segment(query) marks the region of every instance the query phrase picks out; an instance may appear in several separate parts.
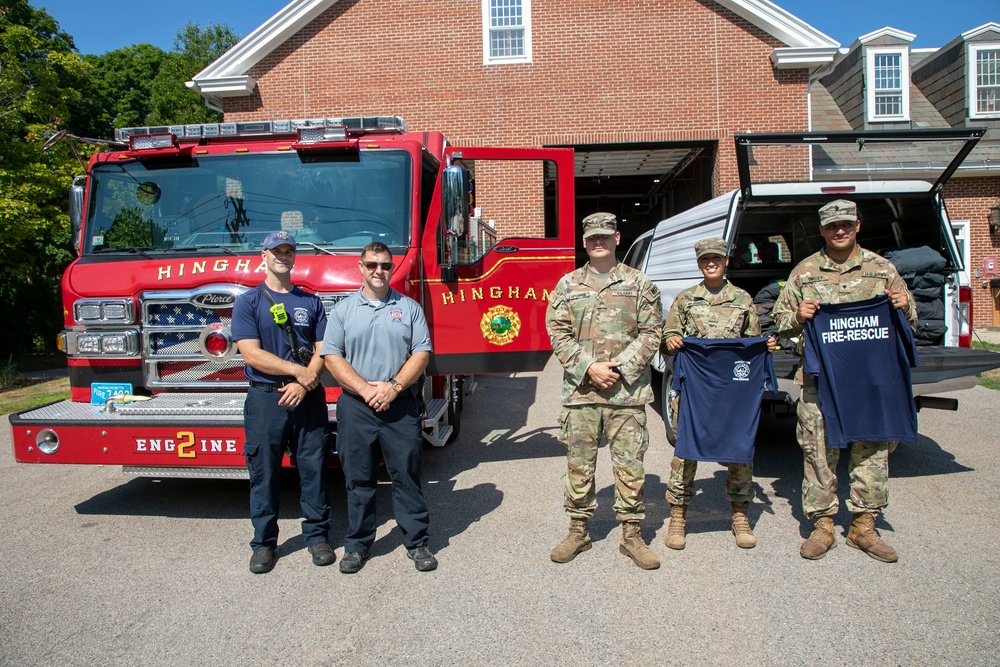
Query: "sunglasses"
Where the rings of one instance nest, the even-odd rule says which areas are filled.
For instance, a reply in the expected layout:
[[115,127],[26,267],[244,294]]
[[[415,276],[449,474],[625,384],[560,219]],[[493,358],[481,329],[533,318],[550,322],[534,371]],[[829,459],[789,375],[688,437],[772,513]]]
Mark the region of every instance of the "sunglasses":
[[394,262],[385,262],[365,261],[361,261],[362,266],[369,271],[374,271],[378,268],[380,268],[384,271],[388,272],[392,270],[394,266]]

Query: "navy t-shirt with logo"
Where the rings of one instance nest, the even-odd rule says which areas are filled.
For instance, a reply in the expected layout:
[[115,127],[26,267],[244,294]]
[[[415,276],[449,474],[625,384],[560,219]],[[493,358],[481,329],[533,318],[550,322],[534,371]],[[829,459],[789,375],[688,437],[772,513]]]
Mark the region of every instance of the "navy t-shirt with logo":
[[[270,311],[271,303],[256,289],[250,289],[239,296],[234,304],[231,327],[233,340],[256,339],[260,341],[262,349],[288,361],[299,362],[293,357],[285,330],[274,322],[274,317]],[[313,351],[316,343],[322,341],[328,321],[320,298],[296,287],[289,293],[276,293],[264,286],[276,303],[283,304],[291,324],[296,344]],[[293,379],[289,377],[268,375],[245,363],[245,376],[251,381],[271,383],[277,383]]]
[[676,354],[673,366],[673,388],[680,391],[680,398],[675,455],[683,459],[727,463],[751,463],[754,455],[754,443],[760,415],[761,400],[764,390],[777,391],[772,359],[767,350],[767,337],[755,337],[728,339],[711,339],[685,337],[683,346]]
[[849,442],[872,441],[915,441],[917,437],[917,419],[913,401],[910,368],[918,365],[919,360],[910,328],[901,313],[890,305],[885,294],[871,299],[837,304],[821,304],[814,317],[807,321],[804,331],[806,339],[803,363],[804,372],[816,376],[818,402],[824,419],[828,448],[844,448]]

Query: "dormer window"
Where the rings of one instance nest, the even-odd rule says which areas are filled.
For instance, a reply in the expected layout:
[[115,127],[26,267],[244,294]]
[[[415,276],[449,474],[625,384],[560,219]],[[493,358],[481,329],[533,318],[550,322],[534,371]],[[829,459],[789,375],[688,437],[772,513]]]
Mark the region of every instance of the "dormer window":
[[530,0],[482,0],[483,24],[483,42],[484,64],[523,63],[531,62]]
[[866,107],[868,122],[896,122],[909,120],[909,50],[895,48],[868,48],[866,58]]
[[969,106],[970,118],[995,118],[1000,117],[1000,44],[970,44],[969,51]]

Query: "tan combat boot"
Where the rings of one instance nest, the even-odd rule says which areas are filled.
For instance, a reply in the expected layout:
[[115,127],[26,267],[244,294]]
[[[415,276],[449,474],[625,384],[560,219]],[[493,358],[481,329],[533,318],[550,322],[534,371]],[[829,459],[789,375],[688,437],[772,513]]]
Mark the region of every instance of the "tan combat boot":
[[576,555],[590,549],[592,544],[588,531],[588,519],[574,517],[570,519],[569,531],[563,540],[551,550],[550,555],[551,560],[558,563],[565,563],[574,559]]
[[732,532],[738,547],[746,549],[753,548],[757,542],[756,538],[749,524],[747,513],[748,503],[744,502],[740,503],[732,502]]
[[665,539],[666,546],[672,549],[681,550],[685,548],[685,533],[687,505],[672,504],[668,530]]
[[834,532],[833,517],[819,517],[815,522],[815,529],[800,547],[800,555],[804,558],[814,560],[822,558],[829,550],[836,547],[836,538]]
[[848,546],[859,549],[875,559],[884,562],[895,562],[899,559],[897,552],[880,538],[874,527],[877,514],[873,513],[856,513],[849,529],[846,542]]
[[624,521],[622,525],[622,536],[619,548],[621,553],[631,558],[638,567],[648,570],[657,569],[660,565],[660,560],[653,551],[649,549],[644,542],[641,533],[639,521]]

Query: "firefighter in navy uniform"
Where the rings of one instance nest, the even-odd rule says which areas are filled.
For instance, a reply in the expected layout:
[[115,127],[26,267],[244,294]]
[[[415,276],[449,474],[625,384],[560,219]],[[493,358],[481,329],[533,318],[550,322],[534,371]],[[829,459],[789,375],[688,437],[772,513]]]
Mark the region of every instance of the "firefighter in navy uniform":
[[326,476],[330,454],[325,433],[328,419],[323,388],[320,383],[323,361],[320,355],[321,343],[326,327],[326,315],[319,298],[294,286],[290,280],[296,254],[296,240],[287,231],[275,231],[266,236],[261,255],[267,270],[263,284],[238,296],[233,309],[232,334],[244,359],[249,386],[244,408],[245,444],[244,451],[250,479],[250,513],[254,532],[249,570],[257,575],[273,569],[277,542],[281,461],[287,448],[294,460],[301,482],[302,535],[315,565],[324,566],[334,562],[335,555],[328,542],[331,514],[326,487]]

